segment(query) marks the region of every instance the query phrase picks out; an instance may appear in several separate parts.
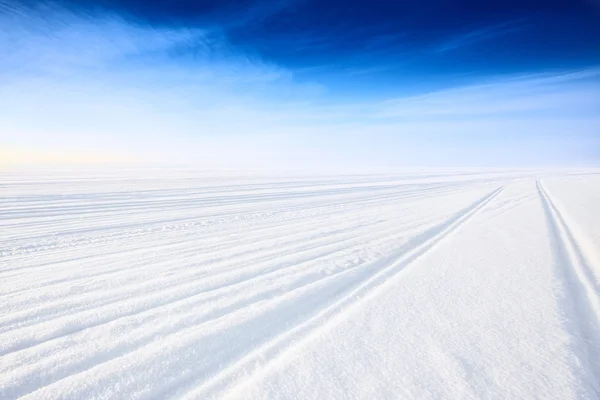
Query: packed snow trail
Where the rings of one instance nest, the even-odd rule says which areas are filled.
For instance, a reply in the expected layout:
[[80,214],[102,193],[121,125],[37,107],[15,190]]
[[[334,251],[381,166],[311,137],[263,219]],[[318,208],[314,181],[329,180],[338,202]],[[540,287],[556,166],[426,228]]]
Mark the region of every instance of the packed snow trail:
[[0,186],[0,297],[0,399],[163,398],[457,398],[600,399],[600,337],[598,239],[600,176],[596,171],[425,171],[391,175],[337,176],[248,176],[160,170],[98,171],[4,172]]

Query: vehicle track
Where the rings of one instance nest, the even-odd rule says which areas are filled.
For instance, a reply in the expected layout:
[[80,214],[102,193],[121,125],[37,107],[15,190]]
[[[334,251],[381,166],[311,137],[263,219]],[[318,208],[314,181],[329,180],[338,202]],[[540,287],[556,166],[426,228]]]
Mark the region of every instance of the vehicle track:
[[568,318],[567,329],[576,335],[574,352],[585,366],[584,370],[590,375],[585,380],[598,397],[600,397],[600,382],[597,378],[600,374],[600,299],[589,262],[571,228],[556,206],[554,201],[541,182],[537,180],[537,187],[543,206],[547,221],[558,274],[568,297],[563,298],[564,307]]
[[[333,303],[322,309],[302,323],[279,334],[261,346],[253,350],[203,383],[199,388],[191,390],[184,394],[184,398],[208,398],[224,391],[233,389],[243,379],[247,379],[264,365],[270,363],[281,357],[292,348],[298,346],[318,334],[323,332],[348,315],[355,308],[365,301],[374,297],[390,284],[392,279],[427,252],[434,248],[439,242],[462,226],[477,212],[501,193],[506,186],[502,186],[457,214],[446,222],[414,238],[407,247],[413,247],[398,258],[386,261],[382,267],[350,291]],[[234,386],[230,388],[232,381]],[[189,381],[185,386],[189,386]]]
[[[347,307],[352,307],[355,301],[355,296],[371,297],[391,278],[431,248],[444,237],[457,229],[476,212],[500,193],[501,188],[481,199],[443,223],[423,233],[409,242],[395,253],[385,258],[366,265],[360,265],[314,281],[310,279],[304,284],[297,283],[277,296],[264,290],[252,291],[236,300],[242,303],[233,303],[219,311],[213,308],[212,312],[222,313],[203,321],[203,315],[197,315],[191,325],[186,325],[185,317],[194,318],[194,314],[183,314],[178,326],[173,320],[174,327],[184,329],[175,331],[167,326],[161,335],[167,334],[161,340],[173,350],[189,355],[198,350],[195,346],[201,332],[211,338],[223,329],[238,328],[244,320],[251,324],[256,323],[255,318],[265,318],[265,307],[270,307],[275,312],[281,307],[293,308],[300,304],[297,299],[318,299],[323,300],[314,304],[315,308],[299,315],[300,320],[293,324],[293,328],[279,333],[256,351],[263,349],[263,355],[270,357],[273,352],[272,347],[282,350],[282,346],[299,335],[303,337],[311,333],[305,329],[320,321],[333,318]],[[150,363],[157,351],[138,346],[150,343],[154,335],[132,347],[133,343],[119,343],[121,347],[108,352],[101,364],[96,363],[101,360],[93,357],[81,360],[81,367],[68,363],[68,357],[60,363],[67,368],[62,374],[56,375],[40,388],[43,392],[53,393],[71,380],[81,378],[81,374],[92,374],[101,367],[103,371],[121,371],[144,360]],[[218,380],[229,381],[229,378],[235,378],[236,372],[226,370]],[[234,365],[245,364],[252,361],[245,356]],[[332,293],[331,297],[321,298],[319,293]],[[57,360],[51,356],[51,360],[35,368],[40,368],[48,362],[53,363]],[[272,299],[264,305],[262,299]],[[110,379],[110,373],[100,379]],[[172,390],[167,386],[165,394]],[[194,378],[188,374],[187,379]],[[253,300],[250,296],[258,296]],[[163,345],[157,350],[162,351]],[[39,372],[43,374],[44,368]],[[198,331],[200,325],[202,330]]]

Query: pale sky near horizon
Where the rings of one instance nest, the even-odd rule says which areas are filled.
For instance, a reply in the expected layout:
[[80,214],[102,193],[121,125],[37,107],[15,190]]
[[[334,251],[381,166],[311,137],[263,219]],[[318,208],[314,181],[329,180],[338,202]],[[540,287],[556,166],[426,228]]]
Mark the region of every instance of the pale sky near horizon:
[[428,8],[412,1],[400,7],[391,2],[371,1],[368,9],[360,2],[318,2],[310,0],[198,2],[179,0],[167,3],[140,0],[60,1],[53,2],[0,0],[0,163],[90,163],[131,162],[188,164],[222,168],[309,168],[484,167],[600,166],[600,9],[595,2],[549,2],[543,7],[534,1],[489,3],[433,1]]

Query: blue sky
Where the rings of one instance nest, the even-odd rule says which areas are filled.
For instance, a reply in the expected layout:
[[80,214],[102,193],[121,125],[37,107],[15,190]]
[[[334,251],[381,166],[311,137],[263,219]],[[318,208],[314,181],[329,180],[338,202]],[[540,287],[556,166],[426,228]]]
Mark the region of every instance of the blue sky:
[[78,0],[53,2],[0,0],[0,156],[14,160],[137,160],[145,162],[189,163],[205,167],[325,168],[470,167],[539,167],[600,165],[600,2],[595,0],[533,1],[329,1],[294,0],[252,1],[194,1]]

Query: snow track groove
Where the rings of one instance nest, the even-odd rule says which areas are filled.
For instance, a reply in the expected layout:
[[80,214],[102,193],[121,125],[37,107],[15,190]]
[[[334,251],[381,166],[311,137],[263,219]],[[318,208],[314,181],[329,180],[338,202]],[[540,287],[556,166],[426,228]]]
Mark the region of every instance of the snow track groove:
[[[371,222],[367,224],[354,225],[351,230],[355,233],[339,236],[344,233],[345,229],[336,229],[331,232],[336,235],[330,237],[324,232],[315,240],[307,242],[310,246],[303,243],[299,245],[293,240],[283,244],[292,246],[285,247],[277,246],[277,249],[268,248],[259,252],[260,258],[253,257],[248,259],[249,254],[246,250],[238,255],[232,251],[227,261],[232,263],[230,268],[220,270],[218,274],[212,274],[206,278],[206,272],[191,270],[183,275],[163,276],[153,279],[162,286],[166,286],[170,290],[174,288],[168,283],[174,279],[186,286],[193,286],[199,282],[196,278],[215,280],[219,278],[219,274],[229,274],[232,269],[236,275],[244,271],[244,267],[239,266],[240,260],[249,265],[247,269],[255,274],[260,271],[260,262],[275,257],[284,262],[286,257],[280,256],[281,253],[293,254],[296,258],[304,253],[333,246],[341,251],[347,250],[349,244],[365,244],[378,238],[392,235],[398,229],[394,227],[382,227],[376,230],[376,234],[371,233],[375,225]],[[48,310],[56,309],[55,305],[47,304],[48,311],[41,308],[35,308],[36,312],[43,313],[48,320],[51,315]],[[194,263],[209,262],[214,264],[218,260],[210,256],[210,251],[207,258],[193,260]],[[131,285],[142,292],[148,291],[133,280]],[[77,300],[89,306],[95,304],[84,297]],[[4,331],[10,327],[9,321],[0,319]],[[329,254],[336,254],[329,252],[318,255],[310,255],[307,261]],[[97,293],[103,297],[111,293],[103,289]],[[125,271],[117,272],[121,275],[131,272],[137,268],[129,268]],[[72,282],[62,282],[59,287],[54,289],[54,293],[62,286],[68,286]],[[26,292],[22,294],[24,302],[29,299],[31,295]],[[267,237],[260,241],[273,242],[273,237]],[[52,287],[52,283],[44,283],[44,290]],[[118,292],[110,295],[113,300],[119,298]],[[18,299],[11,295],[13,304],[18,305]],[[88,272],[87,277],[99,278],[99,275],[95,275]],[[264,271],[268,273],[277,269],[281,271],[281,267]],[[136,293],[124,293],[128,298]],[[184,258],[184,254],[178,253],[180,260]],[[78,310],[71,308],[67,311],[71,313]],[[122,283],[118,290],[126,288]],[[10,318],[16,318],[19,314],[13,314]],[[302,262],[302,258],[295,260],[296,263]],[[124,283],[123,277],[119,277],[120,282]],[[90,297],[89,290],[85,296]],[[45,298],[46,303],[51,299]],[[152,281],[145,281],[145,285]],[[362,228],[372,229],[366,231]],[[405,227],[411,226],[405,223]],[[69,300],[68,304],[73,305]],[[326,239],[323,243],[321,239]]]
[[[175,344],[198,341],[198,329],[212,332],[219,327],[235,326],[258,310],[255,316],[261,318],[266,309],[262,304],[269,299],[268,308],[275,310],[282,305],[290,307],[310,293],[345,291],[356,285],[379,268],[379,263],[361,261],[326,273],[318,266],[327,263],[335,264],[337,258],[357,254],[361,260],[363,248],[391,247],[392,243],[402,241],[407,232],[422,230],[443,215],[416,216],[402,221],[400,230],[394,218],[384,221],[372,220],[373,212],[363,206],[369,204],[395,209],[394,201],[410,198],[432,195],[426,191],[419,196],[419,191],[360,200],[338,216],[328,213],[327,218],[307,222],[314,227],[314,240],[305,241],[312,232],[299,226],[304,242],[295,243],[295,233],[280,233],[288,221],[264,228],[272,234],[262,235],[251,251],[261,258],[248,258],[249,253],[241,247],[240,259],[246,266],[236,263],[235,253],[229,253],[229,260],[213,273],[183,269],[174,275],[154,278],[166,296],[154,296],[145,286],[153,280],[144,280],[142,285],[132,286],[136,291],[123,291],[128,287],[121,284],[114,294],[99,288],[88,295],[99,294],[98,300],[109,298],[113,301],[90,308],[95,302],[80,296],[71,300],[68,291],[61,294],[59,289],[76,282],[64,279],[55,287],[43,285],[42,291],[65,299],[55,304],[41,297],[36,302],[44,302],[45,306],[39,308],[32,303],[31,312],[26,312],[34,286],[13,293],[6,298],[23,311],[2,316],[4,333],[0,339],[1,354],[9,361],[1,371],[16,379],[35,373],[39,382],[39,388],[52,387],[77,375],[129,359],[157,340],[167,340]],[[105,332],[131,330],[139,332],[135,341],[106,344],[99,353],[88,346],[95,333],[94,327],[101,327]],[[452,195],[465,187],[451,187],[450,191],[443,185],[437,185],[435,192],[438,196]],[[15,385],[6,395],[16,397],[26,394],[27,381],[22,381],[25,386]],[[216,268],[215,257],[203,251],[203,259],[195,259],[194,263],[208,262]],[[321,229],[328,219],[336,223],[329,236]],[[347,228],[339,224],[340,217],[353,212],[353,217],[346,222]],[[122,272],[115,270],[112,274],[128,274],[133,271],[129,268]],[[94,272],[88,270],[80,279],[88,279]],[[173,243],[186,250],[187,241]],[[127,257],[130,253],[126,250],[116,257]],[[46,268],[50,271],[59,264],[49,264]],[[283,247],[272,245],[283,239]],[[126,296],[117,302],[120,291]],[[30,271],[22,269],[15,277]],[[224,243],[224,248],[231,250],[235,248]],[[78,301],[85,308],[74,308]],[[288,289],[282,292],[282,280]],[[186,256],[178,251],[180,261]],[[231,291],[241,293],[231,298]],[[61,367],[47,370],[58,363]],[[270,244],[261,249],[261,242]],[[165,259],[164,272],[169,269]],[[159,323],[167,317],[168,324]],[[72,271],[64,277],[75,276]],[[226,279],[219,284],[220,276]],[[65,304],[62,312],[59,303]],[[74,357],[80,360],[73,364]],[[270,263],[277,258],[277,264]]]
[[[170,231],[183,229],[187,230],[197,227],[228,225],[232,222],[259,220],[267,218],[278,219],[303,218],[320,213],[332,214],[332,209],[338,212],[347,212],[349,207],[354,208],[376,206],[383,201],[397,200],[415,198],[434,193],[439,195],[454,192],[463,188],[462,186],[450,185],[433,185],[433,187],[410,191],[405,189],[382,195],[369,196],[365,199],[348,199],[342,202],[336,202],[326,201],[322,204],[317,203],[316,205],[305,204],[285,208],[263,209],[256,211],[229,213],[218,212],[192,217],[153,221],[151,226],[147,223],[137,223],[133,226],[127,225],[126,229],[139,228],[132,231],[122,232],[123,226],[119,226],[119,232],[73,239],[62,243],[58,240],[70,232],[61,232],[61,236],[57,238],[54,234],[45,236],[46,241],[37,246],[45,251],[55,248],[59,250],[77,245],[85,244],[102,245],[124,239],[128,240],[145,236],[152,233],[163,234]],[[27,246],[23,248],[23,254],[27,254],[37,251],[35,246],[31,246],[31,240],[38,238],[27,235]],[[90,229],[89,220],[85,226],[85,230],[79,229],[71,233],[80,234],[89,230],[95,231],[99,228]],[[6,255],[15,254],[22,249],[18,248],[3,251]],[[108,223],[112,225],[115,215],[109,215]],[[73,225],[73,220],[67,220],[68,225]],[[56,227],[57,223],[53,221],[52,226]]]
[[391,279],[406,269],[409,265],[435,246],[442,239],[458,229],[473,215],[498,195],[505,187],[504,185],[465,209],[444,223],[431,229],[415,238],[401,251],[401,255],[395,259],[385,260],[385,264],[377,268],[373,274],[364,279],[354,288],[330,305],[320,310],[316,314],[297,326],[280,334],[234,363],[229,367],[205,382],[200,387],[185,394],[184,398],[208,398],[219,394],[233,382],[239,383],[239,379],[246,379],[258,370],[261,366],[272,362],[278,357],[284,356],[289,347],[298,346],[311,337],[350,313],[353,308],[358,306],[363,302],[377,295]]
[[[593,363],[598,322],[581,321],[592,314],[582,311],[570,315],[571,310],[597,311],[597,286],[590,271],[594,266],[578,241],[576,225],[536,179],[549,175],[514,172],[404,174],[385,176],[250,178],[235,176],[208,177],[198,173],[163,171],[155,177],[106,173],[79,178],[73,171],[64,176],[36,175],[5,180],[0,207],[0,399],[201,398],[237,397],[244,386],[293,364],[294,359],[343,326],[359,326],[365,310],[390,317],[394,302],[378,312],[379,301],[400,288],[414,317],[407,319],[406,310],[398,310],[398,321],[415,321],[421,305],[435,314],[430,305],[417,299],[421,282],[447,281],[448,276],[435,274],[447,258],[465,279],[465,298],[475,298],[471,278],[485,284],[485,261],[472,260],[468,245],[455,254],[447,249],[466,237],[500,238],[499,246],[482,246],[476,257],[490,249],[502,249],[519,229],[496,231],[499,221],[513,221],[515,215],[537,214],[525,220],[540,224],[538,231],[529,229],[521,249],[557,242],[556,266],[549,266],[550,252],[529,255],[535,262],[533,271],[547,271],[548,281],[556,277],[573,299],[559,302],[571,319],[565,326],[574,343],[587,343],[588,358],[579,357],[590,374],[600,371]],[[444,363],[447,368],[463,368],[460,363]],[[544,215],[548,222],[550,237],[545,236]],[[455,355],[445,354],[440,359],[453,361]],[[590,340],[576,342],[577,334]],[[500,276],[492,269],[488,279]],[[500,258],[495,266],[513,258]],[[471,267],[484,264],[470,275]],[[505,283],[488,287],[506,288]]]
[[[369,206],[380,206],[380,203],[371,203],[355,202],[352,209],[338,210],[331,211],[331,206],[327,206],[328,212],[322,212],[311,215],[307,215],[301,212],[310,209],[305,207],[302,211],[286,211],[289,213],[294,213],[294,217],[281,220],[277,222],[277,225],[272,225],[266,228],[257,228],[253,226],[254,233],[269,233],[269,231],[279,229],[286,226],[286,225],[300,217],[301,221],[297,222],[298,226],[303,225],[319,228],[322,224],[321,220],[316,221],[305,217],[323,215],[327,218],[335,220],[336,214],[352,212],[357,205],[364,209],[368,209]],[[200,238],[196,233],[193,236],[184,240],[178,240],[169,244],[161,244],[161,246],[185,246],[188,242],[196,241]],[[44,264],[32,266],[32,268],[38,268],[44,266],[51,268],[55,267],[57,262],[67,262],[81,259],[72,259],[50,262]],[[141,237],[128,235],[128,236],[116,239],[138,239]],[[395,200],[404,199],[406,196],[396,197],[386,198],[388,201]],[[158,227],[156,234],[165,235],[163,227]],[[114,253],[102,253],[94,256],[97,257],[105,257]],[[186,229],[192,229],[197,227],[196,223],[191,223]],[[77,246],[77,243],[70,242],[66,248]],[[141,246],[137,249],[147,251],[147,247]],[[286,233],[285,235],[291,237],[297,233]],[[211,240],[210,234],[205,236],[205,240]],[[269,236],[265,234],[265,241],[268,241]],[[0,271],[0,274],[7,272],[9,270]],[[59,255],[65,250],[60,249]],[[217,232],[211,231],[210,233],[213,235]],[[48,250],[45,250],[45,254],[48,254]],[[103,242],[101,246],[107,245]],[[131,248],[125,251],[132,251]],[[307,219],[307,221],[302,221],[302,219]],[[203,225],[202,229],[207,229]],[[235,221],[239,220],[236,216]],[[322,206],[317,207],[322,209]]]
[[590,374],[588,382],[596,382],[592,389],[600,397],[600,383],[597,379],[600,375],[600,298],[590,265],[577,240],[567,222],[557,208],[553,200],[541,182],[537,180],[537,189],[542,200],[554,246],[556,261],[568,297],[563,300],[567,303],[567,314],[577,314],[575,315],[567,315],[569,319],[569,329],[577,334],[580,338],[575,340],[579,341],[577,352],[578,356],[586,366],[585,371]]
[[[183,276],[176,285],[169,285],[155,292],[140,285],[136,287],[139,293],[127,293],[121,296],[109,292],[99,293],[101,300],[108,296],[114,301],[100,304],[96,307],[88,307],[80,310],[72,307],[66,308],[58,315],[57,304],[50,303],[39,309],[34,309],[36,314],[43,315],[43,319],[35,318],[40,327],[44,327],[45,335],[38,343],[93,327],[125,317],[137,315],[163,307],[172,307],[181,302],[198,299],[203,301],[210,294],[222,292],[225,297],[230,290],[238,290],[242,287],[259,284],[264,281],[291,275],[298,275],[304,265],[316,259],[324,262],[342,252],[348,252],[347,242],[352,240],[358,243],[367,244],[366,238],[354,237],[349,239],[334,241],[308,249],[292,249],[293,259],[288,261],[283,257],[279,257],[279,265],[265,269],[258,268],[262,265],[258,262],[247,267],[237,268],[233,271],[224,271],[207,277],[205,272],[200,273],[200,279],[190,279],[194,276]],[[11,320],[0,320],[9,338],[14,337],[33,345],[27,338],[27,331],[37,326],[25,326],[17,325],[18,329],[9,329],[17,317],[27,321],[35,317],[30,314],[20,315],[11,314]],[[310,254],[306,258],[300,257],[304,252],[335,245],[334,249],[322,253]],[[84,327],[78,327],[75,323],[85,315],[84,320],[91,318],[99,320],[99,322],[90,323]],[[52,328],[43,325],[44,320],[58,324],[59,336],[52,335]],[[0,345],[0,356],[22,348],[14,346],[4,349]],[[95,305],[88,298],[81,298],[83,305]],[[117,308],[120,314],[105,317],[107,311],[113,312]],[[168,279],[156,278],[157,283],[169,283]],[[379,231],[375,241],[383,233],[392,232],[388,230]],[[66,317],[67,321],[61,322],[56,317]],[[170,297],[160,296],[161,292],[166,294]],[[214,284],[223,278],[224,282]],[[67,306],[73,302],[64,301]],[[74,326],[65,330],[64,326]],[[137,304],[144,305],[141,309]]]
[[556,207],[554,202],[545,189],[540,181],[538,181],[538,188],[545,204],[545,210],[551,222],[552,233],[555,237],[560,245],[563,265],[570,266],[580,285],[589,305],[588,308],[592,311],[591,316],[597,329],[597,335],[600,335],[600,297],[597,284],[591,271],[590,263],[587,258],[568,224]]

